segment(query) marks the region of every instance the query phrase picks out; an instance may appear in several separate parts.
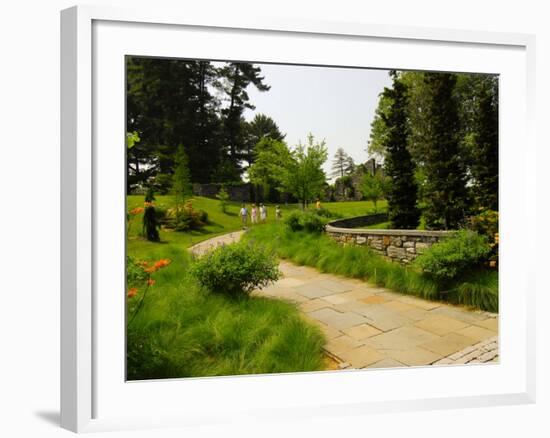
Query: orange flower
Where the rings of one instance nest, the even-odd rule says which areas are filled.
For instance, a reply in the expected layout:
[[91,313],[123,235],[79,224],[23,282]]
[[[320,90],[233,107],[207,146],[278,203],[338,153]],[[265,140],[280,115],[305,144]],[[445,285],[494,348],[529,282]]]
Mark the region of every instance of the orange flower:
[[150,278],[150,279],[147,280],[147,285],[150,286],[154,285],[155,284],[155,280]]
[[139,207],[135,207],[137,208],[132,209],[129,213],[133,215],[135,215],[143,213],[144,209],[145,208]]
[[138,291],[138,289],[134,287],[128,290],[127,295],[128,298],[131,298],[137,295]]
[[157,270],[163,267],[164,267],[168,266],[171,262],[171,260],[169,259],[160,259],[153,265]]

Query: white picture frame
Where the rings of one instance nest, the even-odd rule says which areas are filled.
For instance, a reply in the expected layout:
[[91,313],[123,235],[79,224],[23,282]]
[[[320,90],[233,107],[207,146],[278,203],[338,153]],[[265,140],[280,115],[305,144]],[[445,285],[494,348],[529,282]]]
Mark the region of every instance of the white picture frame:
[[[524,208],[512,210],[508,197],[535,205],[534,76],[534,36],[528,35],[377,25],[361,23],[322,22],[261,17],[255,19],[189,15],[183,11],[118,9],[109,7],[77,6],[61,12],[61,419],[62,427],[77,432],[216,423],[237,419],[286,417],[294,418],[335,415],[528,403],[535,401],[535,345],[534,274],[521,254],[534,248],[533,236],[514,236],[520,222],[536,230],[535,218]],[[121,54],[182,56],[181,47],[177,50],[162,38],[176,38],[194,38],[194,47],[185,57],[297,63],[321,65],[348,65],[357,49],[372,46],[373,66],[356,61],[352,65],[404,69],[435,69],[457,71],[481,71],[501,74],[501,201],[501,362],[498,366],[422,368],[411,370],[387,370],[190,379],[134,383],[120,381],[124,352],[119,349],[124,316],[118,299],[108,311],[104,309],[110,298],[104,296],[106,279],[124,287],[120,276],[124,258],[110,270],[110,262],[120,257],[124,226],[104,227],[109,213],[118,218],[120,205],[125,204],[119,190],[105,190],[110,186],[119,187],[122,176],[119,153],[108,165],[102,145],[124,132],[121,96]],[[232,38],[250,52],[223,53],[223,40]],[[522,157],[515,160],[508,146],[522,139]],[[417,382],[431,382],[434,387],[422,392]],[[264,42],[263,54],[258,59],[256,39]],[[132,402],[141,398],[145,405],[142,413]],[[356,394],[357,385],[363,385],[370,390]],[[480,386],[475,391],[466,381],[471,380]],[[218,394],[219,404],[206,396]],[[112,250],[101,242],[115,242]],[[105,104],[112,108],[106,120]],[[453,381],[453,388],[441,383]],[[230,398],[224,394],[241,394]]]

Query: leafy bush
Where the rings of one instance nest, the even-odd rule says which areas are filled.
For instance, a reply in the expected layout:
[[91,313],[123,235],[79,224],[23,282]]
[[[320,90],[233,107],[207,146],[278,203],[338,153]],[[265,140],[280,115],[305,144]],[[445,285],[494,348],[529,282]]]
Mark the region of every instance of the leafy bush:
[[339,217],[339,215],[332,212],[325,208],[321,207],[321,208],[315,210],[315,214],[322,217],[330,219]]
[[168,228],[174,229],[176,231],[187,231],[191,229],[201,229],[208,221],[208,213],[203,210],[195,210],[192,205],[191,201],[187,201],[184,205],[174,208],[167,209],[162,223]]
[[491,249],[491,253],[489,258],[491,265],[496,267],[498,263],[499,229],[499,215],[498,211],[490,210],[484,210],[477,215],[470,217],[468,221],[468,228],[480,234],[487,236]]
[[310,212],[292,211],[288,216],[285,221],[286,225],[293,231],[299,231],[303,230],[312,233],[319,233],[323,232],[326,224],[326,220],[319,215],[315,213]]
[[138,264],[134,258],[128,255],[126,265],[126,269],[127,285],[133,285],[137,283],[142,282],[146,280],[148,276],[146,272],[145,272],[140,264]]
[[255,289],[260,289],[279,279],[278,262],[274,255],[270,254],[260,247],[242,243],[238,243],[219,247],[198,259],[191,268],[192,273],[200,284],[212,292],[232,296],[248,295]]
[[198,218],[201,223],[205,224],[207,223],[209,218],[208,214],[209,213],[204,210],[198,210]]
[[467,270],[474,268],[486,261],[491,252],[491,248],[487,237],[474,232],[470,230],[460,230],[452,236],[434,245],[416,258],[414,262],[416,266],[420,267],[423,272],[442,281],[448,281],[453,279]]

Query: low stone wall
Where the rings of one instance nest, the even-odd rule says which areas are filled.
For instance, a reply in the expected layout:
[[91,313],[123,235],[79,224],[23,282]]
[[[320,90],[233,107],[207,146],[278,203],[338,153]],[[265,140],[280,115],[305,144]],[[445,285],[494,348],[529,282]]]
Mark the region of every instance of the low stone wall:
[[[352,244],[369,246],[373,251],[392,260],[402,263],[408,263],[415,259],[418,255],[435,243],[452,234],[453,231],[402,230],[363,229],[357,228],[350,228],[350,224],[358,223],[358,218],[351,218],[351,219],[331,222],[326,227],[326,231],[329,237],[342,244]],[[373,223],[381,222],[377,220]]]
[[213,183],[205,184],[194,183],[193,186],[193,195],[215,198],[223,186],[224,186],[229,196],[229,201],[246,202],[251,202],[251,186],[249,183],[235,184],[227,184],[225,185]]
[[339,228],[343,228],[347,229],[364,227],[388,221],[388,213],[377,213],[379,214],[374,214],[343,219],[340,219],[330,222],[330,226]]

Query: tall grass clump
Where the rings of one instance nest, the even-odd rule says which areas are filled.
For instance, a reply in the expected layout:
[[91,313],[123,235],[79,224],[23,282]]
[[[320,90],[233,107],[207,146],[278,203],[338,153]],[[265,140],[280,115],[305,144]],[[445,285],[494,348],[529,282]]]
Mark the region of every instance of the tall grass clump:
[[366,247],[351,245],[342,246],[333,241],[325,235],[310,233],[303,231],[293,231],[289,228],[275,224],[269,224],[263,227],[257,227],[245,235],[245,239],[260,243],[283,258],[291,260],[298,264],[315,267],[322,272],[332,273],[352,278],[363,279],[380,286],[384,286],[399,292],[433,300],[441,300],[473,306],[490,311],[498,311],[498,273],[485,271],[472,272],[445,282],[424,273],[417,266],[404,266],[385,260]]
[[[141,309],[127,329],[127,379],[133,380],[290,372],[323,370],[325,366],[323,349],[325,338],[319,329],[302,318],[295,306],[279,300],[252,296],[241,296],[237,299],[220,291],[213,293],[202,287],[190,271],[195,261],[180,249],[171,264],[155,274],[156,283],[151,287]],[[140,295],[127,300],[138,300]]]

